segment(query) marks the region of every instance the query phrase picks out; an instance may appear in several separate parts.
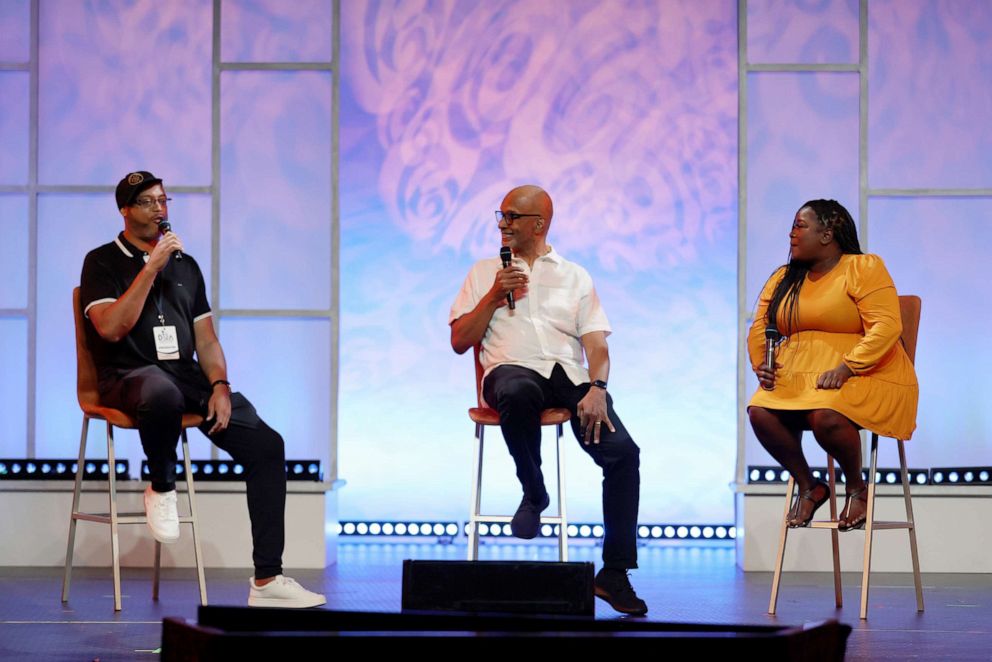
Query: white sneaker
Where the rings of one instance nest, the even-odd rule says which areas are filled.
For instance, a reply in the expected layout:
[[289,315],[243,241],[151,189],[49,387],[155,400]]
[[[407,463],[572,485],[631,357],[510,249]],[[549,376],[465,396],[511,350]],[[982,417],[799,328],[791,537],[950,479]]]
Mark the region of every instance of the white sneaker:
[[177,542],[180,536],[179,521],[177,506],[177,494],[175,490],[161,493],[155,491],[149,485],[144,492],[144,504],[148,527],[151,531],[154,538],[161,543],[168,544]]
[[250,589],[248,601],[249,607],[304,608],[320,606],[326,603],[326,599],[324,595],[312,592],[304,588],[293,579],[282,575],[277,575],[272,581],[262,586],[256,585],[254,577],[250,578]]

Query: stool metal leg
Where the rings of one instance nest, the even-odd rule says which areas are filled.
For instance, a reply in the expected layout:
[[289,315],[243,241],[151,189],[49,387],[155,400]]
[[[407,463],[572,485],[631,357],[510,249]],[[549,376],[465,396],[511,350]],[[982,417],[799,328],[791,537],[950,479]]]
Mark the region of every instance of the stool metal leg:
[[184,460],[184,466],[191,519],[191,525],[193,541],[195,562],[197,573],[201,605],[207,606],[207,597],[203,558],[197,531],[197,516],[195,504],[195,490],[191,467],[187,433],[185,428],[182,432],[182,440]]
[[155,540],[152,591],[152,597],[155,602],[159,599],[160,578],[161,560],[161,543],[157,540]]
[[790,476],[786,490],[785,503],[781,526],[779,543],[776,562],[773,577],[772,588],[768,611],[770,615],[776,614],[777,601],[783,565],[788,532],[788,516],[790,511],[795,485],[794,479]]
[[113,425],[107,420],[107,443],[108,465],[109,501],[111,536],[111,546],[113,570],[114,594],[114,609],[119,612],[122,608],[121,595],[120,550],[119,539],[116,482],[116,470],[113,433]]
[[558,473],[558,506],[560,519],[559,530],[559,558],[560,562],[568,562],[568,537],[567,526],[565,478],[565,452],[563,440],[563,425],[559,423],[556,427],[557,461]]
[[79,512],[81,495],[81,486],[84,469],[85,454],[90,418],[84,414],[80,439],[80,445],[71,511],[62,593],[61,602],[68,601],[71,580],[75,533],[78,520],[76,516]]
[[[833,570],[835,594],[835,606],[840,609],[843,604],[841,570],[839,544],[839,532],[835,525],[831,530],[831,538],[833,561]],[[829,501],[831,522],[836,523],[838,519],[836,493],[836,475],[834,458],[827,454],[828,470],[828,481],[830,492],[830,496]]]
[[870,456],[870,466],[868,478],[868,490],[866,519],[862,584],[860,612],[860,618],[866,621],[867,615],[872,547],[874,528],[874,516],[877,462],[878,438],[877,433],[872,433]]
[[904,444],[903,440],[897,440],[904,497],[907,519],[913,569],[918,612],[924,611],[924,605],[915,525],[915,518],[913,512],[910,491],[910,486]]
[[482,463],[484,447],[484,426],[477,423],[473,449],[473,475],[471,499],[472,508],[468,525],[468,561],[474,561],[478,559],[479,538],[478,524],[476,520],[481,514]]

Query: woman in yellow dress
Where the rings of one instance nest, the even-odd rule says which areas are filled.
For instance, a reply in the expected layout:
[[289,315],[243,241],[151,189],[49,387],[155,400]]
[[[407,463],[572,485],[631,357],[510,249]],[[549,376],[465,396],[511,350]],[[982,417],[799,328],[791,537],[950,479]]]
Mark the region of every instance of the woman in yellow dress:
[[[898,297],[892,280],[879,256],[861,253],[854,222],[847,210],[834,200],[815,200],[805,203],[796,213],[790,234],[790,262],[774,272],[762,290],[748,338],[749,357],[760,386],[749,403],[748,412],[755,435],[766,450],[793,476],[800,492],[789,513],[789,526],[808,526],[817,508],[829,498],[829,485],[813,477],[801,448],[802,430],[812,430],[818,444],[838,461],[846,477],[846,501],[837,523],[841,531],[864,527],[867,509],[866,486],[861,473],[860,427],[906,441],[914,430],[919,391],[913,366],[899,341],[902,329]],[[765,364],[765,331],[771,319],[782,336],[772,371]]]

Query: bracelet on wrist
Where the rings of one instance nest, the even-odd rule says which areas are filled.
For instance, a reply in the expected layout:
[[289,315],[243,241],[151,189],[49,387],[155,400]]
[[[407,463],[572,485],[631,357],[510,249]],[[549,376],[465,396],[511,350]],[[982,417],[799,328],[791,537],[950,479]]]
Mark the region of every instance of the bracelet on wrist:
[[211,383],[211,388],[213,389],[219,384],[225,385],[230,389],[231,385],[229,381],[221,379],[218,379]]

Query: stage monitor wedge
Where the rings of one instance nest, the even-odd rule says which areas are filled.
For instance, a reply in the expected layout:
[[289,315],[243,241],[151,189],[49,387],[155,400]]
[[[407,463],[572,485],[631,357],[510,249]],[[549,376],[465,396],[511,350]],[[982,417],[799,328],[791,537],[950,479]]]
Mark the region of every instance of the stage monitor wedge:
[[595,612],[593,583],[594,565],[586,562],[462,561],[423,561],[405,560],[403,564],[402,610],[477,612],[593,616]]

